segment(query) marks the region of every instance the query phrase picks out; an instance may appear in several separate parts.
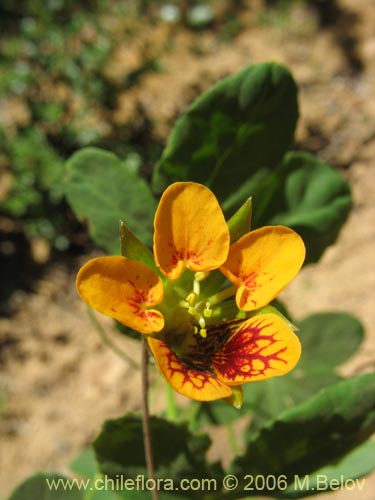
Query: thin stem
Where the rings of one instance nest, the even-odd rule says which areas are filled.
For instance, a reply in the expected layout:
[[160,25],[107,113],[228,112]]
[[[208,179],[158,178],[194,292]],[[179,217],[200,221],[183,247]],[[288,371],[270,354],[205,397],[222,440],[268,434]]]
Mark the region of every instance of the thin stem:
[[167,383],[166,382],[167,403],[167,414],[169,419],[173,421],[177,421],[178,413],[175,399],[175,395],[174,391],[171,386]]
[[226,429],[227,427],[227,430],[228,440],[231,446],[232,450],[235,455],[238,454],[239,450],[239,449],[236,437],[232,424],[227,424]]
[[[148,350],[146,338],[143,338],[142,345],[141,371],[142,373],[142,418],[143,428],[144,446],[146,463],[149,479],[155,479],[155,472],[153,459],[152,444],[150,424],[150,419],[148,401],[149,382],[148,375]],[[159,500],[159,497],[157,489],[151,490],[152,500]]]
[[193,401],[191,407],[188,425],[190,431],[196,431],[197,425],[197,419],[200,409],[201,411],[202,404],[201,402],[197,402]]
[[95,316],[91,308],[87,307],[88,313],[89,316],[103,343],[108,347],[125,362],[130,364],[134,368],[139,368],[139,364],[136,362],[126,354],[115,344],[113,342],[107,335],[104,329]]

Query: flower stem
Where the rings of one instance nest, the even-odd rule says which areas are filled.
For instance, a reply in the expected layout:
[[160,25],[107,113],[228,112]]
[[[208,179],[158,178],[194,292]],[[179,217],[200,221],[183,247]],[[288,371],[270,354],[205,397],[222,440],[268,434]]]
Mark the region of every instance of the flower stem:
[[124,361],[129,364],[134,368],[139,368],[139,365],[116,345],[107,335],[104,329],[95,316],[91,308],[87,307],[88,313],[89,316],[103,343],[108,347],[119,357]]
[[197,430],[197,418],[200,410],[202,406],[202,403],[200,402],[193,401],[191,407],[188,425],[189,429],[189,430],[193,432]]
[[177,421],[178,413],[176,404],[174,391],[171,386],[167,383],[164,385],[166,386],[167,400],[167,414],[169,419],[173,421]]
[[228,440],[232,449],[232,450],[235,455],[238,454],[239,450],[238,444],[237,442],[235,433],[232,425],[230,424],[229,424],[226,426],[227,430]]
[[[148,350],[146,338],[143,338],[142,343],[142,356],[141,361],[142,383],[142,419],[144,443],[145,457],[148,475],[148,479],[155,479],[155,472],[153,459],[152,444],[149,409],[148,402],[149,381],[148,374]],[[152,500],[159,500],[158,490],[154,488],[151,492]]]

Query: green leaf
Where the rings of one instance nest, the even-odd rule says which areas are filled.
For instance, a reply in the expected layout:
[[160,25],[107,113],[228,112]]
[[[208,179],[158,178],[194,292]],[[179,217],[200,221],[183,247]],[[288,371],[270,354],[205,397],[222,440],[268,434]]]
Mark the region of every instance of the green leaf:
[[70,469],[74,472],[84,477],[92,478],[98,473],[98,467],[93,449],[90,445],[82,451],[73,461],[70,466]]
[[88,221],[90,234],[94,241],[110,253],[116,254],[120,252],[119,229],[119,223],[122,219],[130,229],[143,243],[149,245],[152,239],[152,228],[156,202],[147,184],[126,162],[119,159],[112,153],[96,148],[84,148],[73,155],[69,160],[66,167],[65,191],[67,199],[72,208],[79,219]]
[[277,377],[260,382],[255,382],[244,386],[244,409],[251,411],[253,415],[252,424],[252,428],[256,430],[267,421],[275,417],[283,411],[304,402],[322,389],[340,381],[341,377],[337,374],[333,372],[326,372],[309,374],[296,369],[283,377]]
[[[72,480],[65,476],[54,473],[39,473],[28,478],[16,488],[14,492],[10,496],[9,500],[29,500],[33,499],[44,500],[84,500],[84,489],[79,490],[78,486],[72,484]],[[67,483],[70,486],[64,488]],[[56,488],[52,486],[56,484]]]
[[245,407],[253,410],[254,414],[253,425],[257,426],[262,424],[265,420],[276,416],[286,409],[305,401],[321,389],[338,382],[341,378],[334,369],[356,352],[364,338],[363,326],[354,316],[344,313],[334,313],[318,313],[307,317],[298,324],[299,330],[298,334],[302,345],[302,351],[301,358],[296,368],[285,376],[273,378],[265,381],[255,382],[244,386],[245,396]]
[[189,180],[202,183],[211,188],[222,204],[225,200],[224,210],[233,212],[250,196],[252,185],[270,169],[277,166],[292,142],[298,114],[297,95],[296,85],[287,69],[275,63],[265,63],[246,67],[238,73],[221,81],[198,98],[178,121],[170,136],[166,147],[154,173],[153,186],[159,194],[171,182]]
[[[258,185],[253,195],[256,219],[255,224],[259,226],[266,224],[281,224],[292,228],[298,232],[304,240],[307,250],[306,263],[318,261],[326,247],[334,243],[350,211],[352,202],[349,184],[335,169],[309,154],[300,152],[293,152],[286,155],[282,163],[274,173],[272,187],[270,182]],[[263,199],[271,194],[270,202],[265,206]],[[265,209],[259,210],[261,204]]]
[[292,483],[286,490],[279,495],[280,498],[300,498],[338,489],[343,490],[345,485],[354,486],[357,492],[361,492],[364,486],[365,481],[364,477],[372,472],[375,468],[375,441],[368,441],[356,448],[336,464],[322,468],[312,474],[297,478]]
[[[195,435],[189,432],[185,424],[176,424],[157,417],[151,417],[150,421],[153,446],[153,453],[156,478],[171,479],[177,484],[181,479],[198,478],[211,478],[222,473],[221,467],[215,464],[206,464],[205,454],[210,444],[210,440],[207,435]],[[139,475],[143,475],[147,478],[141,417],[137,415],[129,414],[120,419],[106,421],[100,434],[93,444],[101,472],[111,477],[135,478]],[[201,492],[189,491],[189,497],[194,497],[202,498]],[[172,497],[170,492],[165,491],[162,496],[170,500]],[[174,493],[173,497],[184,495],[184,491]],[[140,496],[136,498],[144,498]]]
[[[310,474],[321,468],[335,463],[356,447],[363,443],[375,430],[375,410],[374,406],[375,388],[375,373],[362,375],[341,382],[325,389],[304,403],[286,411],[260,429],[255,435],[251,435],[247,443],[247,448],[243,456],[236,458],[233,464],[233,472],[243,478],[245,474],[256,475],[286,475],[290,483],[296,475]],[[257,491],[275,496],[276,492]]]
[[360,321],[352,315],[345,313],[328,312],[326,313],[317,313],[309,316],[302,320],[299,324],[303,346],[303,354],[301,360],[301,368],[305,371],[320,371],[338,366],[350,358],[358,349],[364,338],[364,329]]
[[108,480],[105,476],[100,476],[98,465],[93,448],[89,446],[82,451],[71,464],[70,467],[73,472],[87,478],[91,479],[85,492],[84,500],[121,500],[124,496],[124,492],[121,491],[121,484],[116,484],[115,480],[111,479]]

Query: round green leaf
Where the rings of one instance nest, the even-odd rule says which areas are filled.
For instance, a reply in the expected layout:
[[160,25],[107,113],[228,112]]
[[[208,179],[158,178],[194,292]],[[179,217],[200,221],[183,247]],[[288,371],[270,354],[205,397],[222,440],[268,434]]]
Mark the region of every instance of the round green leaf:
[[[222,473],[222,469],[214,467],[206,462],[205,454],[210,444],[210,440],[206,434],[197,435],[190,432],[185,424],[176,424],[157,417],[151,417],[150,422],[153,447],[153,454],[156,476],[162,478],[172,478],[176,481],[183,478],[208,478]],[[118,475],[133,478],[140,474],[147,475],[144,453],[144,442],[141,416],[129,414],[121,418],[105,422],[103,429],[93,444],[101,472],[111,477]]]
[[[337,463],[323,468],[308,476],[304,476],[300,477],[298,483],[296,479],[284,492],[279,493],[279,498],[300,498],[313,495],[332,490],[333,486],[337,491],[337,483],[344,486],[349,479],[352,485],[355,480],[356,491],[361,491],[365,482],[364,476],[370,474],[375,468],[375,441],[368,441],[356,448]],[[295,488],[300,485],[303,487]],[[343,489],[341,485],[339,489]]]
[[[282,224],[293,228],[300,234],[304,241],[307,249],[306,263],[318,261],[326,247],[334,243],[350,211],[352,202],[349,184],[338,172],[329,165],[306,153],[298,152],[293,152],[286,155],[282,163],[274,173],[272,189],[273,194],[262,214],[254,211],[257,217],[256,225],[271,224]],[[256,209],[258,200],[264,205],[263,194],[270,195],[270,185],[266,184],[259,187],[254,195],[254,206]]]
[[156,208],[156,202],[146,182],[126,162],[119,159],[112,153],[96,148],[84,148],[73,155],[67,163],[66,170],[65,191],[68,202],[79,219],[88,221],[90,235],[97,244],[113,254],[120,254],[119,224],[122,219],[132,232],[145,244],[150,245],[152,239],[153,219]]
[[278,417],[268,423],[256,433],[250,435],[244,455],[234,461],[234,469],[239,477],[245,474],[273,474],[278,475],[285,474],[291,482],[295,475],[309,474],[341,459],[357,446],[363,443],[375,430],[375,410],[374,406],[375,388],[375,373],[362,375],[340,382],[321,391],[307,401],[284,412]]

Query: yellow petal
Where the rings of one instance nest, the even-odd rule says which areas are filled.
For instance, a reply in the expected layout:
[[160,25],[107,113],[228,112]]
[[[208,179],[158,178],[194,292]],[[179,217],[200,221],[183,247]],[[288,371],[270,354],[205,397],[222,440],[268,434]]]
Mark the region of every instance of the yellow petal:
[[212,360],[212,364],[219,379],[229,385],[238,385],[248,382],[267,379],[272,377],[284,375],[295,367],[300,357],[301,351],[300,341],[287,324],[275,314],[262,314],[249,319],[243,322],[222,348],[216,352]]
[[188,366],[181,362],[175,353],[164,343],[154,338],[148,337],[148,342],[159,369],[169,384],[180,394],[196,401],[211,401],[231,396],[232,392],[229,386],[219,380],[212,374]]
[[157,305],[163,300],[163,285],[156,273],[143,264],[120,256],[111,256],[92,259],[81,268],[77,276],[76,284],[79,294],[86,303],[99,312],[115,319],[127,326],[135,330],[146,334],[160,331],[164,325],[164,318],[159,311],[147,308]]
[[177,182],[168,187],[162,196],[155,216],[154,253],[156,264],[168,279],[174,280],[178,278],[186,268],[192,271],[209,271],[220,267],[226,260],[229,247],[229,232],[221,209],[214,195],[209,189],[202,185],[190,182]]
[[221,269],[224,275],[237,286],[236,302],[239,309],[246,311],[254,310],[265,306],[281,292],[297,274],[302,266],[305,256],[305,246],[300,236],[291,229],[283,226],[266,226],[246,234],[230,247],[227,260]]

